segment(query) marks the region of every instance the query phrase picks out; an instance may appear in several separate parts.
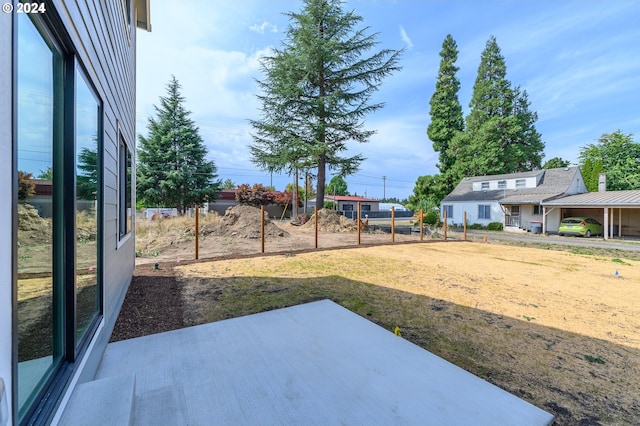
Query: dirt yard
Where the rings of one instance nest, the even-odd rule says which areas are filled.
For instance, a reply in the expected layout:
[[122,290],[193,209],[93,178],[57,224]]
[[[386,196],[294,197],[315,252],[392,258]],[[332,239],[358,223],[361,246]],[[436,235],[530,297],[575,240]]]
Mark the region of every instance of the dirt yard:
[[[217,257],[261,253],[260,226],[260,209],[248,206],[236,206],[221,217],[214,214],[202,217],[200,221],[201,234],[198,245],[199,259],[204,259]],[[142,219],[137,222],[136,239],[137,265],[167,261],[178,262],[195,259],[195,218],[170,218],[154,222]],[[274,222],[267,218],[265,226],[265,253],[269,253],[315,249],[315,223],[312,217],[309,222],[301,226],[295,226],[288,222]],[[357,228],[354,222],[336,214],[328,214],[321,210],[322,215],[318,221],[318,248],[353,246],[358,245]],[[391,235],[383,233],[362,231],[359,243],[366,245],[391,242]],[[419,236],[395,234],[395,242],[419,241]],[[423,238],[432,238],[429,234]]]
[[[313,228],[282,226],[289,236],[267,238],[267,246],[284,254],[260,256],[260,242],[250,237],[209,235],[203,242],[201,257],[225,256],[216,261],[188,262],[189,239],[141,260],[114,331],[113,340],[234,317],[326,298],[334,301],[391,331],[398,327],[403,337],[555,415],[559,425],[599,425],[638,424],[640,415],[640,261],[637,255],[600,252],[594,256],[554,250],[468,242],[447,242],[429,239],[423,243],[368,246],[358,248],[297,252],[293,248],[313,248]],[[320,248],[335,244],[355,244],[356,234],[335,232],[320,237]],[[368,244],[390,241],[389,234],[362,235]],[[404,240],[416,241],[417,237],[397,236]],[[156,260],[159,268],[143,263]]]

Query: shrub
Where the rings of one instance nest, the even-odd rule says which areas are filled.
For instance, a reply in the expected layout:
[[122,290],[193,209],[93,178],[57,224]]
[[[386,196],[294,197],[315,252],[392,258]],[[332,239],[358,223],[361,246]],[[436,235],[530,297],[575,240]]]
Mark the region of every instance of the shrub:
[[486,228],[487,230],[496,231],[502,231],[503,229],[503,224],[499,222],[492,222],[488,224]]
[[469,229],[480,230],[484,228],[483,225],[482,225],[478,223],[473,223],[475,224],[468,225],[467,228]]
[[436,225],[439,221],[439,212],[434,210],[432,210],[423,215],[423,223],[426,223],[430,225]]

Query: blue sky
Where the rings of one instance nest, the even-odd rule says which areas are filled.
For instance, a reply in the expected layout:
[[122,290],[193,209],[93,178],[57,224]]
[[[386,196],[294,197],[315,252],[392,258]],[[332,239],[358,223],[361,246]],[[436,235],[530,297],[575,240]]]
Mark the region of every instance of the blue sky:
[[[343,7],[364,17],[363,23],[379,34],[380,48],[406,49],[401,61],[402,70],[386,80],[372,100],[385,102],[385,108],[366,118],[366,128],[378,131],[367,144],[351,144],[351,153],[362,153],[366,158],[357,174],[347,177],[349,192],[376,198],[389,197],[404,198],[411,195],[417,176],[437,173],[437,155],[425,133],[429,122],[429,101],[434,91],[442,40],[450,33],[459,45],[458,76],[461,83],[459,98],[466,116],[482,50],[491,35],[495,36],[505,58],[508,79],[528,92],[532,110],[538,113],[537,128],[546,144],[545,159],[558,156],[576,163],[580,148],[615,130],[633,134],[635,142],[640,140],[640,1],[628,0],[553,1],[549,0],[491,1],[348,0]],[[255,79],[264,79],[258,61],[273,48],[281,45],[289,21],[283,12],[300,10],[302,2],[287,0],[211,0],[180,2],[165,0],[154,0],[151,4],[152,33],[138,31],[137,106],[137,133],[147,135],[147,123],[172,74],[181,82],[186,103],[222,179],[230,178],[237,183],[270,183],[270,176],[252,165],[247,147],[252,141],[248,119],[258,119],[260,110]],[[273,185],[279,190],[292,180],[289,176],[273,175]]]

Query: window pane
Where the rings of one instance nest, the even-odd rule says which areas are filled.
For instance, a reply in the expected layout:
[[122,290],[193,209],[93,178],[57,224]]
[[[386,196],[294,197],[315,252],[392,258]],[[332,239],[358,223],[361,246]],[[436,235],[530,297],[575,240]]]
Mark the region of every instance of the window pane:
[[58,85],[57,76],[61,75],[59,58],[45,41],[27,15],[18,14],[17,107],[17,144],[19,191],[18,221],[18,403],[21,417],[50,373],[54,360],[59,359],[61,347],[54,344],[54,323],[58,314],[53,311],[54,293],[54,279],[53,258],[54,250],[53,231],[56,215],[53,202],[54,182],[62,177],[54,161],[54,132],[55,112],[54,85]]
[[100,111],[98,102],[91,89],[86,82],[81,72],[76,68],[75,130],[76,150],[76,292],[76,346],[81,342],[81,338],[93,319],[99,312],[98,277],[98,190],[98,164],[100,128],[99,115]]
[[123,237],[129,233],[130,233],[132,226],[132,154],[124,140],[121,137],[119,151],[119,210],[119,217],[120,237]]

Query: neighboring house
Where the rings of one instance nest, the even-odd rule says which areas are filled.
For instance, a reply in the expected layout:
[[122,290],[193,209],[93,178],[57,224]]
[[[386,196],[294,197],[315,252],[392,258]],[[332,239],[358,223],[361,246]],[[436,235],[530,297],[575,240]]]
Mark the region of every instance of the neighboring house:
[[336,210],[347,217],[352,218],[357,214],[357,206],[360,202],[361,215],[365,216],[369,212],[375,212],[379,211],[379,200],[370,199],[357,196],[325,196],[325,201],[330,201],[337,204]]
[[449,195],[441,201],[441,218],[446,212],[448,224],[463,225],[465,212],[467,224],[477,224],[487,225],[492,222],[502,223],[505,230],[528,230],[532,228],[542,230],[543,221],[548,225],[546,231],[557,231],[561,218],[559,210],[552,210],[545,215],[543,203],[566,196],[587,192],[579,167],[561,168],[500,175],[471,177],[464,178]]
[[[57,421],[76,386],[93,378],[109,339],[132,276],[135,264],[135,218],[129,213],[135,204],[135,127],[136,27],[150,30],[149,0],[70,1],[56,0],[21,4],[11,0],[3,6],[30,8],[32,13],[0,13],[0,157],[6,162],[0,171],[0,255],[0,424],[46,424]],[[18,200],[18,170],[35,175],[50,168],[54,174],[51,183],[39,182],[34,199]]]

